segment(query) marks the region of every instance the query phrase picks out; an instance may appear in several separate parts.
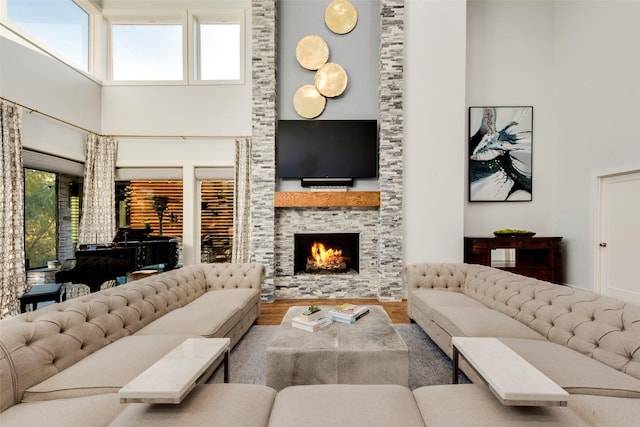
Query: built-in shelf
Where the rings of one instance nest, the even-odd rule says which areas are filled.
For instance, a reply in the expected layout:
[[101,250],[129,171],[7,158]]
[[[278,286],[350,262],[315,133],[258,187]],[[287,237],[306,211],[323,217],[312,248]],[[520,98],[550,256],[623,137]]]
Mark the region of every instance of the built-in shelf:
[[380,207],[380,192],[376,191],[332,191],[322,192],[308,191],[306,192],[275,192],[274,199],[274,205],[276,208],[289,207]]

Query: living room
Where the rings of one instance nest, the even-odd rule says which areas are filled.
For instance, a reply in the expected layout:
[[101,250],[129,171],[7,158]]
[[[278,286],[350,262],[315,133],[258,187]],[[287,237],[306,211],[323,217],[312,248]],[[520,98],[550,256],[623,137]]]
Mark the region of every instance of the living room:
[[[602,2],[406,1],[404,20],[404,111],[402,199],[402,235],[398,247],[403,264],[419,261],[462,261],[464,236],[490,235],[493,230],[509,227],[534,230],[540,235],[562,235],[565,246],[565,284],[593,290],[595,265],[593,202],[595,176],[637,170],[638,148],[630,128],[610,123],[632,123],[635,116],[636,71],[639,65],[632,48],[637,33],[631,19],[637,12],[636,2]],[[194,216],[189,199],[195,197],[195,168],[233,166],[233,136],[252,136],[251,64],[247,59],[243,84],[206,86],[123,86],[106,84],[2,37],[2,97],[95,132],[120,135],[117,168],[182,168],[186,217]],[[535,188],[531,203],[480,203],[468,201],[466,147],[469,106],[529,105],[534,107],[533,180]],[[85,132],[37,114],[24,114],[24,148],[83,163]],[[342,113],[356,118],[363,113],[360,101],[353,102],[353,95],[333,99],[320,119],[331,119]],[[184,263],[197,262],[200,242],[194,226],[184,226]],[[249,24],[252,5],[247,1],[233,4],[242,7]],[[251,58],[251,25],[246,25],[247,58]],[[292,114],[289,100],[281,99],[281,115]],[[104,1],[105,9],[123,9],[123,2]],[[361,14],[366,19],[370,2],[363,2]],[[215,1],[206,7],[227,7],[228,3]],[[279,38],[287,37],[286,29],[279,28]],[[180,135],[202,136],[186,141]],[[287,0],[278,3],[278,8],[287,8]],[[135,3],[127,2],[126,9],[135,9]],[[364,76],[350,75],[354,83]],[[172,2],[162,2],[170,10]]]
[[[488,236],[500,228],[534,229],[538,236],[563,236],[564,248],[564,285],[553,288],[559,302],[573,287],[599,292],[598,180],[640,171],[640,146],[630,124],[636,119],[640,62],[637,54],[639,3],[624,1],[489,1],[353,0],[361,20],[355,30],[373,31],[378,6],[385,8],[381,38],[384,49],[402,48],[402,56],[363,59],[359,56],[378,49],[378,42],[342,49],[342,39],[331,39],[331,53],[344,64],[355,62],[348,78],[357,85],[376,74],[393,96],[354,97],[356,89],[329,101],[320,119],[380,117],[384,167],[377,182],[358,182],[345,193],[379,192],[380,208],[365,209],[366,223],[374,221],[379,262],[377,276],[360,281],[355,290],[329,290],[328,297],[373,297],[381,301],[407,298],[412,288],[402,276],[405,267],[419,263],[462,263],[464,236]],[[287,208],[274,208],[275,193],[308,192],[296,184],[278,181],[272,161],[276,119],[298,119],[278,78],[303,73],[290,87],[306,84],[311,73],[299,69],[292,54],[275,49],[286,37],[290,46],[315,25],[324,31],[321,13],[328,1],[153,1],[155,16],[165,11],[242,9],[245,19],[245,65],[241,82],[230,84],[121,85],[80,71],[31,48],[4,29],[0,38],[0,97],[23,106],[23,142],[25,150],[53,156],[53,161],[83,164],[87,130],[119,139],[116,167],[121,171],[158,173],[179,170],[183,181],[184,217],[183,244],[185,269],[169,272],[169,278],[205,271],[182,281],[190,290],[204,293],[201,275],[215,283],[226,266],[200,263],[198,173],[205,169],[233,169],[235,139],[252,138],[257,163],[252,192],[251,260],[262,266],[251,265],[251,285],[234,276],[246,267],[232,266],[235,290],[251,296],[250,310],[242,307],[230,334],[232,346],[254,321],[258,304],[290,296],[291,281],[280,274],[279,239],[288,222]],[[533,110],[533,189],[530,202],[470,202],[468,184],[469,106],[531,106]],[[155,334],[187,325],[182,334],[214,322],[204,302],[186,318],[175,310],[149,321],[148,301],[114,288],[102,296],[95,294],[77,302],[89,314],[68,332],[62,325],[55,339],[63,339],[102,324],[110,340],[150,326]],[[468,409],[487,408],[492,399],[455,391],[440,394],[430,386],[422,400],[430,410],[446,412],[441,423],[451,426],[450,416],[465,414],[447,405],[454,401]],[[204,407],[241,416],[254,411],[241,410],[250,404],[274,402],[266,393],[253,400],[248,388],[227,387],[226,398],[203,399]],[[57,399],[59,404],[108,418],[122,410],[112,386],[108,395]],[[56,369],[85,359],[84,338],[63,347],[75,350],[73,362],[54,351],[42,370],[32,370],[26,357],[18,371],[43,375],[29,384],[37,385]],[[622,397],[596,405],[592,395],[575,404],[587,414],[596,406],[606,420],[630,420],[634,415],[633,406],[616,406]],[[131,337],[140,352],[163,349],[126,335],[105,347],[101,330],[87,342],[115,358]],[[43,335],[32,341],[31,323],[14,322],[23,332],[14,335],[16,355],[37,353]],[[121,0],[89,1],[120,17],[151,3]],[[30,416],[29,407],[49,402],[22,402],[14,396],[3,416]],[[637,358],[601,342],[605,356],[625,357],[624,368],[637,373]],[[153,285],[166,305],[176,287],[143,279],[139,287]],[[449,275],[445,264],[425,277],[446,277],[451,287],[458,286],[459,270]],[[301,401],[289,399],[290,411],[309,417],[298,405],[316,401],[317,394]],[[624,323],[610,335],[637,337],[637,327]],[[494,290],[503,284],[464,266],[471,282],[477,273]],[[32,315],[41,324],[55,324],[59,319],[51,312]],[[417,310],[411,316],[428,332],[431,320]],[[413,402],[412,398],[394,400],[380,389],[368,388],[386,398],[370,402]],[[338,209],[344,230],[353,226],[347,209]],[[369,394],[359,388],[353,401],[366,406]],[[281,26],[288,20],[299,21],[301,34]],[[271,425],[299,425],[285,416]],[[96,58],[97,70],[106,70],[106,57]],[[601,344],[587,333],[587,349]],[[539,322],[553,324],[557,310]],[[635,312],[627,308],[626,322],[633,323]],[[541,332],[534,319],[528,335]],[[629,199],[629,211],[637,212],[637,201]],[[387,415],[400,413],[404,405],[396,405]],[[483,307],[483,317],[499,311]],[[546,286],[527,280],[527,287]],[[335,409],[349,408],[340,400]],[[561,372],[563,364],[549,363]],[[228,300],[219,309],[231,308]],[[165,338],[163,345],[176,345]]]

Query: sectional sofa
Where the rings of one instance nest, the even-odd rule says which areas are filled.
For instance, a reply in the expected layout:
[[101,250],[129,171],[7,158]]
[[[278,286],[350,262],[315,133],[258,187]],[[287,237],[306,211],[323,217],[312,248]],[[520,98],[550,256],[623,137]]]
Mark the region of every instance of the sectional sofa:
[[[640,418],[640,307],[567,286],[557,285],[486,266],[466,264],[446,264],[420,263],[405,266],[404,275],[408,290],[408,314],[450,358],[452,354],[451,336],[499,337],[509,347],[570,393],[570,399],[566,411],[573,411],[586,421],[598,426],[613,426],[638,425]],[[461,368],[474,383],[481,385],[482,381],[473,369],[462,361]]]
[[126,406],[120,405],[116,391],[188,337],[228,337],[234,346],[258,317],[260,305],[261,288],[265,275],[265,266],[257,263],[235,264],[203,264],[185,267],[70,300],[0,321],[0,425],[44,425],[105,425]]
[[[184,339],[191,336],[229,337],[235,344],[259,314],[260,288],[266,270],[259,264],[205,264],[176,270],[0,321],[0,425],[7,426],[239,426],[300,427],[352,426],[381,427],[554,425],[559,426],[632,426],[640,419],[640,382],[637,378],[639,310],[619,302],[484,267],[461,264],[419,264],[406,267],[410,315],[450,355],[450,336],[504,336],[504,341],[572,393],[568,407],[510,407],[501,405],[465,364],[461,366],[476,384],[428,386],[414,390],[398,385],[332,384],[288,387],[278,392],[268,386],[252,384],[199,384],[180,405],[120,404],[117,390]],[[548,322],[572,331],[566,345],[554,342],[564,335]]]

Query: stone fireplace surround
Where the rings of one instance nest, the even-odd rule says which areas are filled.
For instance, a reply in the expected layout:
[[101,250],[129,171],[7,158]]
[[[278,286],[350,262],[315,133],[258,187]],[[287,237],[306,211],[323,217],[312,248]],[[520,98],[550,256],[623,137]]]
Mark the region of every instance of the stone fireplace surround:
[[[275,259],[275,290],[276,298],[347,298],[351,297],[366,298],[377,298],[377,293],[380,286],[379,263],[379,237],[378,210],[374,208],[278,208],[276,212]],[[331,274],[308,274],[302,273],[294,274],[294,233],[324,233],[329,231],[333,233],[360,233],[359,273]]]
[[[277,118],[277,16],[276,0],[252,0],[252,86],[253,120],[251,191],[251,260],[267,265],[267,274],[262,289],[262,301],[267,302],[283,298],[375,298],[381,301],[400,301],[403,295],[402,274],[402,245],[403,223],[402,219],[403,159],[403,54],[404,0],[380,0],[380,14],[379,149],[379,180],[380,208],[340,207],[321,207],[291,208],[274,206],[276,184],[275,161],[275,130]],[[293,234],[304,232],[341,232],[360,232],[360,269],[359,274],[330,275],[330,279],[323,275],[293,274]],[[319,229],[321,225],[331,222],[331,230]]]

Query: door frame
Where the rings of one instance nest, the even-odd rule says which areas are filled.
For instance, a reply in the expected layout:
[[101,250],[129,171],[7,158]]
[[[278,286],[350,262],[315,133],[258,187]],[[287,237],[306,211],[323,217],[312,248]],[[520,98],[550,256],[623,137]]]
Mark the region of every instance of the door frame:
[[591,246],[593,265],[592,277],[594,285],[593,288],[595,294],[599,295],[603,295],[602,270],[603,256],[599,246],[604,236],[602,228],[603,222],[606,218],[605,206],[603,206],[604,181],[608,178],[633,174],[640,173],[640,163],[627,165],[596,171],[593,175],[592,198],[592,229]]

